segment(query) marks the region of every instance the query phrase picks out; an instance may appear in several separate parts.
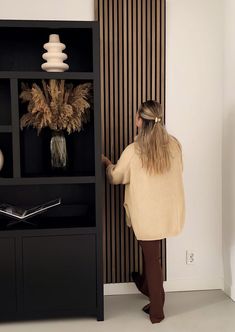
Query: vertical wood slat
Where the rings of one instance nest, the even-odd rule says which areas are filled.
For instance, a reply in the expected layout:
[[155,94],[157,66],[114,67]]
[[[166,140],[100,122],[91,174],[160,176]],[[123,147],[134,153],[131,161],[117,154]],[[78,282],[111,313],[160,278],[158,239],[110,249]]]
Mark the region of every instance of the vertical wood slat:
[[[109,21],[108,28],[109,36],[108,40],[109,58],[109,68],[107,68],[109,75],[109,93],[110,97],[108,110],[109,108],[110,124],[109,122],[110,133],[109,137],[110,143],[110,149],[109,154],[114,161],[115,157],[115,152],[114,135],[111,133],[114,133],[114,106],[113,99],[114,95],[113,78],[114,65],[113,60],[114,62],[113,55],[113,11],[112,13],[113,6],[113,2],[108,0],[108,23]],[[111,246],[111,279],[114,280],[116,279],[115,272],[116,274],[116,264],[115,260],[116,258],[115,251],[116,247],[115,234],[115,225],[112,221],[115,220],[115,210],[116,206],[115,201],[115,189],[112,185],[111,190],[111,195],[110,199],[111,203]]]
[[[132,142],[133,136],[132,129],[133,125],[132,127],[133,118],[131,110],[133,109],[132,102],[133,102],[132,89],[132,63],[133,55],[132,51],[133,51],[132,47],[129,46],[132,45],[132,37],[133,33],[132,28],[132,16],[128,14],[132,12],[132,1],[130,0],[131,1],[127,1],[127,46],[128,44],[127,51],[128,56],[127,61],[127,86],[128,84],[127,93],[127,104],[128,130],[128,134],[127,141],[128,143]],[[129,241],[129,250],[130,254],[129,269],[130,271],[134,271],[134,236],[133,232],[129,232],[130,236]]]
[[157,62],[156,55],[156,1],[153,1],[151,2],[152,6],[151,10],[152,16],[151,20],[152,24],[152,29],[151,34],[152,38],[151,42],[152,50],[151,65],[152,63],[151,78],[151,97],[153,100],[156,95],[155,96],[156,77],[156,60]]
[[[107,269],[107,277],[106,282],[108,283],[112,281],[111,268],[111,256],[110,252],[111,242],[110,238],[111,230],[110,223],[111,225],[111,211],[110,206],[111,202],[110,195],[111,187],[106,183],[106,211],[107,215],[106,220],[107,221],[106,225],[107,253],[106,251]],[[108,18],[108,0],[104,0],[103,3],[104,9],[103,13],[104,23],[104,51],[105,49],[104,56],[104,89],[109,88],[109,79],[108,75],[109,59],[108,46],[109,48],[108,41],[108,29],[109,21],[105,18]],[[105,126],[103,127],[105,131],[105,140],[104,151],[106,155],[110,155],[109,140],[109,113],[105,110],[109,109],[109,90],[104,96],[105,102],[104,106],[105,120]]]
[[[100,83],[101,91],[105,90],[104,89],[104,41],[103,39],[104,31],[103,16],[104,18],[103,11],[103,1],[98,1],[100,2],[95,2],[95,8],[97,15],[97,20],[99,17],[100,21]],[[106,276],[107,268],[107,260],[106,233],[107,235],[106,228],[106,223],[103,223],[103,258],[104,256],[103,263],[103,276],[104,280],[107,280],[107,274]],[[105,122],[104,105],[104,94],[101,93],[100,98],[101,116],[101,120],[102,126]],[[105,132],[102,127],[101,134],[101,138],[102,150],[105,144]],[[108,200],[105,200],[105,209],[103,217],[106,221],[106,201]]]
[[161,82],[161,0],[156,2],[156,29],[157,33],[156,38],[156,81],[157,79],[155,90],[156,88],[156,94],[155,96],[157,101],[161,102],[160,98]]
[[[165,73],[165,65],[166,59],[165,61],[166,53],[166,0],[161,0],[161,23],[160,27],[161,31],[161,80],[160,84],[161,94],[161,99],[160,101],[164,109],[164,124],[165,122],[165,86],[166,82]],[[167,267],[166,260],[166,240],[162,240],[164,241],[161,241],[161,263],[163,272],[164,280],[168,279],[167,278],[167,272],[166,265]]]
[[[129,44],[129,47],[132,48],[132,104],[133,102],[132,108],[133,106],[132,113],[130,109],[130,116],[132,116],[132,137],[134,137],[136,133],[135,119],[135,115],[137,108],[137,15],[136,0],[132,0],[132,11],[133,15],[132,20],[132,44]],[[140,270],[139,267],[138,260],[139,262],[139,248],[138,243],[135,238],[134,241],[134,265],[133,270],[136,271]],[[131,82],[131,77],[129,79]]]
[[147,82],[146,77],[147,68],[146,63],[146,54],[147,42],[147,38],[146,33],[147,35],[146,23],[147,19],[146,18],[146,4],[147,0],[143,0],[142,2],[142,6],[141,10],[142,18],[141,26],[142,34],[141,46],[142,56],[142,61],[141,65],[142,75],[141,87],[142,89],[141,102],[147,99],[146,96],[146,86]]
[[[122,4],[123,20],[123,74],[123,99],[124,103],[123,112],[123,125],[124,133],[123,131],[124,137],[124,146],[128,145],[128,111],[127,107],[128,107],[127,93],[128,83],[127,85],[128,73],[128,68],[127,64],[128,56],[127,33],[128,29],[127,24],[127,1],[123,0]],[[128,280],[129,278],[129,274],[130,254],[130,234],[129,230],[125,227],[125,279]]]
[[[113,96],[114,100],[114,124],[118,123],[118,111],[119,107],[118,86],[118,46],[117,42],[118,38],[118,18],[116,14],[118,9],[117,0],[113,1],[113,19],[114,23],[113,32],[113,40],[114,62],[114,90],[115,92]],[[121,266],[120,262],[121,258],[120,251],[120,233],[121,235],[120,228],[120,191],[118,187],[115,187],[115,204],[116,208],[115,213],[115,227],[116,225],[115,233],[116,239],[115,237],[116,247],[116,282],[121,282]],[[119,138],[118,131],[114,129],[114,133],[115,141],[114,139],[115,149],[115,160],[117,160],[119,153]]]
[[146,26],[147,24],[146,33],[147,44],[146,47],[146,72],[146,82],[147,80],[146,89],[146,98],[148,99],[152,99],[151,92],[151,43],[152,39],[151,32],[151,4],[152,0],[147,0],[146,5]]
[[140,82],[142,82],[141,69],[141,65],[142,63],[141,58],[142,40],[142,36],[141,19],[142,21],[141,13],[142,11],[141,0],[137,0],[137,34],[138,38],[137,45],[137,57],[138,61],[137,70],[137,108],[140,104],[142,99],[141,92],[141,86]]
[[161,0],[161,12],[160,17],[161,23],[160,27],[161,35],[161,58],[160,56],[161,62],[161,80],[159,89],[160,89],[161,98],[160,100],[161,104],[165,106],[165,44],[166,26],[165,22],[166,8],[166,4],[165,0]]
[[[102,141],[103,151],[115,164],[123,150],[134,138],[136,134],[135,121],[135,113],[140,103],[147,99],[154,99],[161,102],[164,110],[165,97],[165,0],[96,0],[97,18],[100,22],[101,88],[101,103]],[[106,181],[105,186],[106,190],[105,197],[105,219],[103,227],[104,271],[104,283],[131,282],[131,271],[142,271],[142,252],[132,230],[125,225],[125,212],[123,206],[124,190],[122,186],[110,186]],[[165,241],[162,241],[161,252],[161,261],[165,279],[166,275],[166,254]]]

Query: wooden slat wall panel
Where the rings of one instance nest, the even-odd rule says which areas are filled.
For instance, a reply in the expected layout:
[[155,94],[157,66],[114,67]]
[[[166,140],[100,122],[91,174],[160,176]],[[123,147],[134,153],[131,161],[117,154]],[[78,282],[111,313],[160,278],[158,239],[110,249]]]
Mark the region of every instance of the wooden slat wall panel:
[[[165,0],[96,0],[97,19],[100,21],[101,95],[102,139],[103,152],[115,163],[124,149],[133,139],[136,134],[135,121],[135,114],[139,104],[148,99],[158,100],[164,108],[165,104]],[[105,221],[103,226],[104,272],[104,283],[110,283],[131,282],[131,271],[142,271],[142,252],[132,230],[125,225],[125,212],[123,206],[124,190],[123,186],[110,186],[106,180],[105,215]],[[162,241],[161,252],[161,261],[165,280],[166,278],[166,252],[165,241]]]

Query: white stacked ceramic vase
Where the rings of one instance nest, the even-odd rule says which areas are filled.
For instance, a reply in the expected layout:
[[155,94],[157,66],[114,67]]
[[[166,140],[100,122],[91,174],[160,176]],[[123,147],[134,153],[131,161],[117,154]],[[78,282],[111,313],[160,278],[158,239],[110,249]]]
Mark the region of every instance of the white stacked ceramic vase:
[[48,72],[62,72],[67,71],[69,67],[67,63],[62,62],[67,59],[67,55],[62,51],[66,48],[65,44],[64,44],[60,42],[60,38],[58,34],[53,34],[49,35],[49,42],[43,45],[44,49],[48,51],[42,55],[42,58],[48,62],[43,63],[41,66],[42,69]]
[[0,171],[2,169],[4,162],[4,157],[2,152],[0,149]]

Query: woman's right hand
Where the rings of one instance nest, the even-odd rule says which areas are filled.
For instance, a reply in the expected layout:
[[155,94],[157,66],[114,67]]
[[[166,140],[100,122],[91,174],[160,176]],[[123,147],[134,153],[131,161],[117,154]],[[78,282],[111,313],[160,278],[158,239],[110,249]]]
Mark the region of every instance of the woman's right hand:
[[105,167],[107,167],[111,164],[113,163],[107,158],[107,157],[102,154],[102,163],[103,163]]

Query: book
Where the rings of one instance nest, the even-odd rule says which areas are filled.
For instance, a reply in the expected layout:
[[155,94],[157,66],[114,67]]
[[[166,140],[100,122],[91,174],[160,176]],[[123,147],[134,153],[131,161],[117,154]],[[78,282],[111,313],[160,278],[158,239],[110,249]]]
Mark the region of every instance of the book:
[[39,205],[26,209],[23,208],[18,206],[10,205],[12,204],[2,203],[0,205],[0,213],[17,219],[19,220],[23,220],[27,218],[31,217],[37,214],[44,212],[49,209],[61,204],[61,198],[57,198],[57,199],[52,200]]

